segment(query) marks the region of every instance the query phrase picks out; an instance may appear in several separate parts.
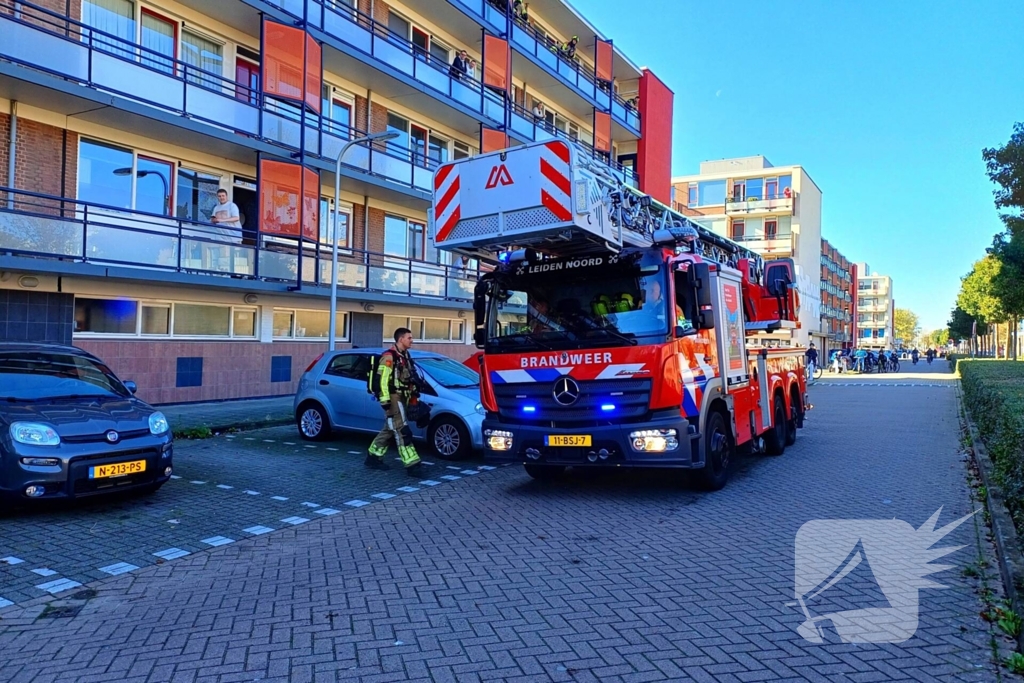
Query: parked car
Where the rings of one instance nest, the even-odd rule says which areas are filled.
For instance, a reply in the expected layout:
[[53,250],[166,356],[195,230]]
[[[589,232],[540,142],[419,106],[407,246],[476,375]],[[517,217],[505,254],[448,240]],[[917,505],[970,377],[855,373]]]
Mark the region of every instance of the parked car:
[[77,348],[67,346],[0,342],[0,497],[19,500],[76,498],[127,490],[157,491],[170,477],[172,472],[173,438],[165,416],[134,395],[135,383],[120,381],[101,360]]
[[[383,348],[371,349],[339,350],[321,355],[307,369],[300,380],[294,402],[296,424],[303,439],[311,440],[325,440],[336,429],[376,434],[383,426],[385,417],[376,398],[366,390],[371,357],[384,352]],[[481,449],[483,445],[482,426],[484,411],[480,402],[478,373],[441,354],[411,350],[412,357],[428,388],[420,398],[431,407],[431,421],[426,429],[411,425],[415,439],[426,441],[438,457],[450,460],[460,460],[469,457],[474,449]]]

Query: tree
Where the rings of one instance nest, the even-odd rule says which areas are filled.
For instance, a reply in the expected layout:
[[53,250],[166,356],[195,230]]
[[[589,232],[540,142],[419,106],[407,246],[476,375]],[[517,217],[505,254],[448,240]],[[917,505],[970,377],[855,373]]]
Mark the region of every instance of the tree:
[[950,337],[948,329],[939,329],[931,332],[929,336],[929,344],[935,347],[943,346],[947,345]]
[[895,338],[903,340],[905,344],[909,344],[916,338],[920,331],[919,321],[919,317],[909,309],[900,308],[896,308],[894,312],[894,324]]
[[951,315],[947,327],[950,339],[958,341],[971,340],[975,323],[977,323],[977,335],[983,335],[987,334],[987,326],[983,321],[979,322],[971,315],[965,311],[958,305],[951,311]]
[[1006,322],[1007,318],[1000,301],[996,295],[994,282],[1000,271],[1002,265],[998,258],[990,254],[975,263],[971,272],[961,280],[961,289],[957,298],[957,305],[980,322],[994,325],[994,350],[998,351],[999,345],[998,324]]
[[1024,123],[1019,122],[1014,125],[1014,131],[1006,145],[998,148],[987,148],[982,151],[983,160],[985,161],[987,174],[992,182],[997,184],[1000,189],[994,190],[995,202],[997,209],[1009,208],[1019,210],[1024,208]]

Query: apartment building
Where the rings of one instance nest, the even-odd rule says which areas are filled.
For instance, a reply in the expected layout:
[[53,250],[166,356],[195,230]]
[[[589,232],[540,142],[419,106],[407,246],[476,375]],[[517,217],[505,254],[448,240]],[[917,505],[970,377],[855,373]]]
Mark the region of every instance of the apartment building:
[[894,305],[892,277],[871,272],[867,263],[858,263],[856,310],[857,311],[856,342],[857,347],[871,350],[888,349],[894,348]]
[[812,341],[821,346],[825,343],[821,327],[821,191],[800,165],[775,167],[763,156],[748,157],[701,162],[698,175],[673,177],[674,207],[717,233],[730,238],[759,253],[766,259],[792,258],[795,264],[801,303],[799,314],[801,328],[794,333],[786,331],[764,336],[768,340],[784,345],[793,344],[806,345]]
[[[622,180],[669,201],[672,94],[651,71],[639,68],[563,0],[534,0],[527,19],[480,0],[0,0],[0,338],[72,342],[106,359],[120,376],[137,381],[142,398],[158,403],[288,394],[307,365],[326,347],[331,278],[339,287],[337,334],[341,346],[379,347],[399,325],[412,328],[418,345],[462,360],[471,352],[470,298],[482,264],[433,249],[426,221],[434,170],[444,162],[510,146],[558,137],[573,140]],[[335,161],[342,151],[339,195],[335,196]],[[453,68],[454,56],[464,50],[472,62]],[[558,48],[577,35],[574,53]],[[337,270],[332,267],[333,244],[340,246]]]
[[833,349],[852,348],[856,335],[857,267],[826,240],[821,239],[821,284],[820,328],[823,341],[820,350],[824,359]]

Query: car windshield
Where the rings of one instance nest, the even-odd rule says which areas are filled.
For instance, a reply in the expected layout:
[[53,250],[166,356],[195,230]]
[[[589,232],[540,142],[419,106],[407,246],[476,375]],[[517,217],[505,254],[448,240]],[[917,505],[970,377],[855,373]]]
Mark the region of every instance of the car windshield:
[[0,352],[0,397],[16,401],[30,401],[74,397],[129,397],[130,393],[108,368],[85,357],[72,354],[30,351],[26,352]]
[[415,358],[415,362],[421,369],[442,386],[450,389],[479,387],[479,374],[468,367],[449,359],[437,358]]
[[585,347],[611,344],[636,343],[637,338],[667,335],[669,327],[663,269],[610,270],[601,276],[571,277],[564,273],[554,277],[550,274],[511,276],[500,283],[501,290],[497,298],[492,298],[488,343],[499,347],[526,346],[532,348],[550,348],[570,346]]

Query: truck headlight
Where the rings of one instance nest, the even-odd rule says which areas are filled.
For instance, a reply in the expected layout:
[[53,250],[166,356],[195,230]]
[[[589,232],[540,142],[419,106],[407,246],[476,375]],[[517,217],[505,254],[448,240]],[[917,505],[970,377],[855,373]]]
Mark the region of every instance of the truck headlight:
[[645,452],[664,452],[674,450],[678,448],[677,430],[673,429],[655,429],[653,430],[643,430],[631,432],[629,437],[632,448],[636,451]]
[[493,430],[489,429],[484,431],[485,438],[488,448],[497,451],[507,451],[512,449],[513,439],[513,433],[501,430]]
[[11,424],[10,429],[10,434],[13,441],[22,444],[34,446],[58,446],[60,443],[60,437],[53,428],[47,425],[43,424],[27,422],[16,422]]
[[152,435],[160,435],[166,433],[169,429],[169,424],[165,416],[160,412],[155,412],[149,416],[149,429]]

